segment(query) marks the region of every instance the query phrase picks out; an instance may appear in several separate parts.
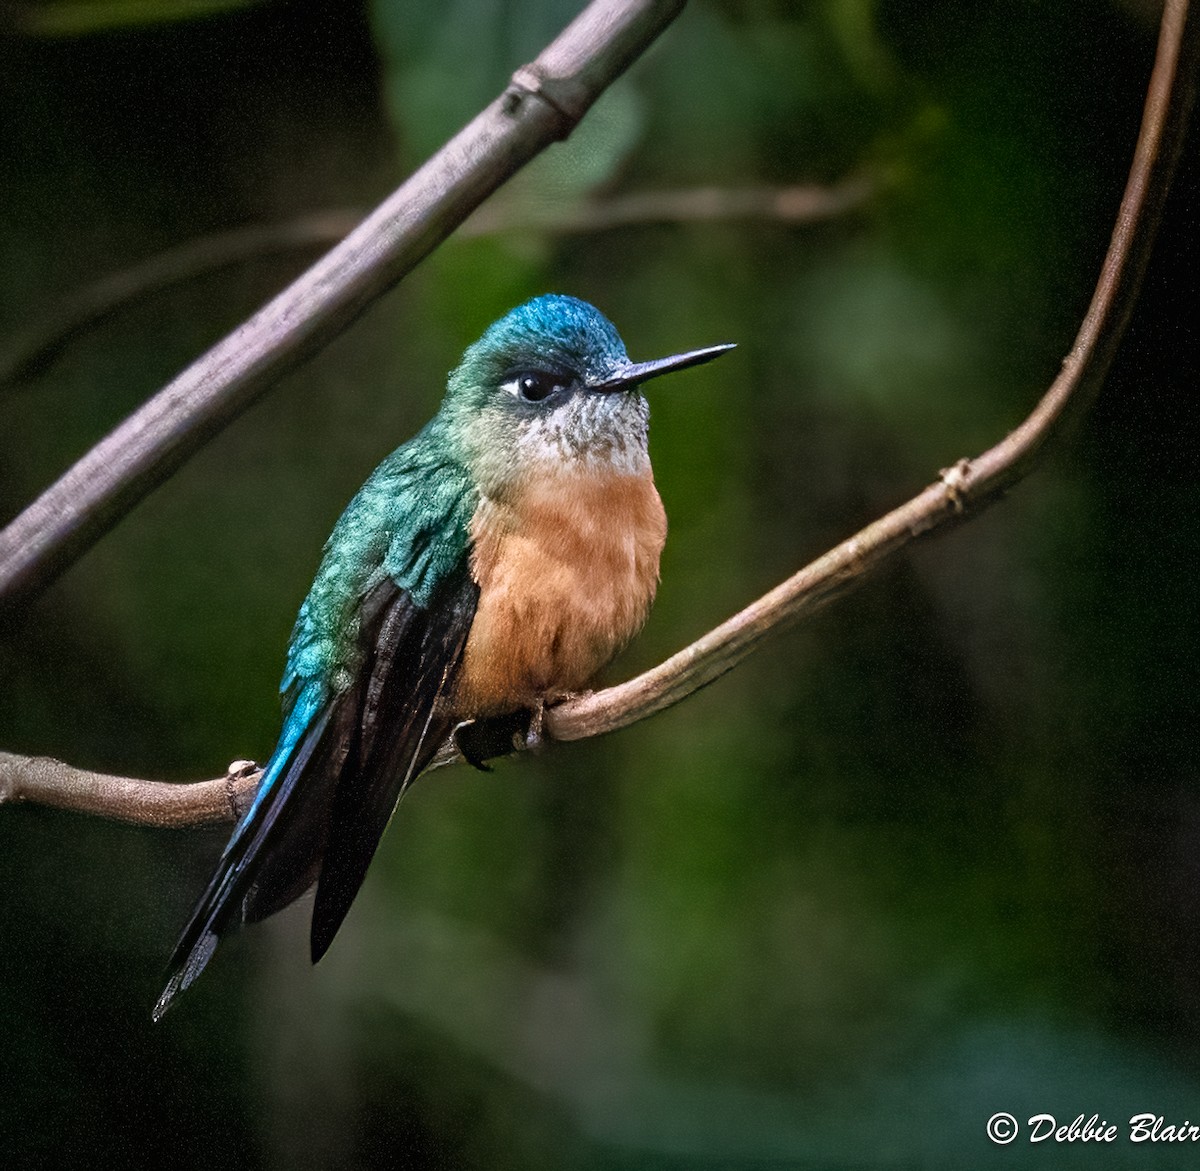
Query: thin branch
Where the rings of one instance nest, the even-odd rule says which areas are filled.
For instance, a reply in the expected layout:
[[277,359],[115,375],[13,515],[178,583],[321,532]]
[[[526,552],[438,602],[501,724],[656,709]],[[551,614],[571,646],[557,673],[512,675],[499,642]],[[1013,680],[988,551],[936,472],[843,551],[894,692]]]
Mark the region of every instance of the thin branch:
[[565,137],[603,91],[643,52],[682,8],[684,0],[594,0],[534,62],[517,70],[507,90],[416,172],[343,241],[255,315],[176,378],[81,459],[0,534],[0,601],[9,604],[44,587],[78,558],[138,502],[288,371],[333,339],[373,301],[416,265],[495,189],[551,142]]
[[336,210],[308,214],[281,224],[248,226],[206,235],[165,250],[143,262],[101,278],[66,296],[51,312],[43,314],[6,342],[0,357],[0,387],[30,379],[49,363],[73,337],[131,303],[251,258],[317,247],[328,247],[344,239],[363,218],[362,211]]
[[573,204],[514,209],[495,202],[482,207],[460,228],[460,236],[475,237],[516,230],[530,230],[558,234],[590,233],[637,225],[739,221],[770,221],[795,224],[820,222],[858,209],[878,190],[879,182],[864,174],[851,176],[831,185],[807,184],[737,188],[712,187],[635,192],[604,198],[593,198]]
[[[339,243],[361,220],[361,211],[331,208],[279,224],[249,226],[199,237],[162,252],[144,262],[102,278],[66,297],[63,302],[8,341],[0,355],[0,387],[28,380],[46,366],[72,338],[131,303],[229,266],[268,255]],[[738,189],[704,188],[640,192],[539,208],[488,203],[470,216],[457,231],[458,238],[476,238],[515,230],[560,235],[589,233],[636,225],[758,220],[795,224],[817,223],[852,211],[863,205],[878,188],[868,176],[854,176],[829,187],[813,184]]]
[[260,771],[251,761],[234,761],[224,777],[215,780],[184,784],[141,780],[90,772],[46,757],[29,757],[0,752],[0,804],[26,802],[79,812],[100,814],[112,820],[158,828],[188,828],[236,821],[247,811],[256,791]]
[[[1030,472],[1050,439],[1059,438],[1092,403],[1129,317],[1149,253],[1184,130],[1200,48],[1197,21],[1189,15],[1188,0],[1166,0],[1156,60],[1135,155],[1111,241],[1090,307],[1060,374],[1026,420],[1005,439],[974,460],[961,460],[921,493],[824,555],[742,611],[663,663],[628,682],[557,705],[546,713],[546,732],[556,740],[582,739],[627,726],[686,698],[733,667],[766,638],[868,579],[889,556],[921,537],[950,528],[982,510]],[[140,802],[144,791],[147,807],[159,803],[159,783],[121,781],[121,801],[91,796],[111,780],[69,770],[67,782],[54,780],[66,766],[41,760],[0,755],[0,801],[33,800],[142,823],[165,824],[160,815],[143,817]],[[178,787],[185,811],[168,824],[197,824],[212,819],[215,785],[227,785],[225,779]],[[241,779],[243,799],[253,786],[257,774],[247,773]],[[453,747],[446,745],[435,764],[455,760]],[[196,793],[194,818],[187,819],[191,793]]]

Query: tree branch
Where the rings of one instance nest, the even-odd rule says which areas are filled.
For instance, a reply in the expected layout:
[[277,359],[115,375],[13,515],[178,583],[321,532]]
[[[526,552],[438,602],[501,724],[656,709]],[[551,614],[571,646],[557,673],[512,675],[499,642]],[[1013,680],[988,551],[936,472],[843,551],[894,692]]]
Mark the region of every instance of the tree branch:
[[[360,222],[363,213],[348,209],[332,209],[304,215],[283,223],[242,227],[200,237],[166,250],[141,263],[101,278],[71,294],[59,305],[11,338],[0,353],[0,388],[29,379],[54,358],[71,338],[132,302],[229,266],[267,255],[336,244]],[[638,192],[544,208],[516,208],[485,204],[458,228],[459,238],[475,238],[511,231],[532,231],[555,234],[598,232],[631,225],[759,220],[796,224],[817,222],[858,209],[877,190],[878,184],[863,174],[826,187],[814,184],[743,188],[701,188]]]
[[957,525],[989,505],[1030,472],[1050,439],[1060,436],[1092,405],[1128,321],[1150,252],[1190,112],[1200,50],[1200,34],[1187,0],[1167,0],[1135,153],[1108,250],[1087,313],[1061,371],[1029,416],[1006,438],[976,458],[961,460],[921,493],[828,552],[734,616],[658,666],[625,683],[561,705],[547,712],[546,729],[557,740],[581,739],[624,727],[674,704],[721,676],[748,655],[762,640],[860,584],[890,556],[919,537]]
[[254,225],[211,234],[179,244],[128,268],[104,276],[63,297],[53,310],[42,314],[7,340],[0,358],[0,388],[29,379],[51,361],[74,336],[135,301],[251,258],[309,248],[328,247],[344,239],[364,217],[361,210],[333,210],[308,214],[282,224]]
[[881,186],[877,179],[864,173],[847,177],[832,185],[805,184],[738,188],[713,187],[633,192],[602,198],[592,198],[568,205],[516,210],[494,203],[484,206],[470,217],[460,230],[461,236],[476,237],[512,230],[532,230],[558,234],[597,232],[634,225],[759,220],[798,224],[817,222],[847,213],[863,205]]
[[[720,626],[653,669],[623,684],[561,703],[546,712],[546,732],[556,740],[582,739],[629,725],[682,700],[728,671],[766,638],[867,579],[891,555],[921,537],[950,528],[982,510],[1029,473],[1051,439],[1059,438],[1093,401],[1130,315],[1183,135],[1200,48],[1197,25],[1186,0],[1167,0],[1135,155],[1111,241],[1089,309],[1062,370],[1030,415],[1006,438],[975,459],[959,461],[923,492],[822,556]],[[0,754],[0,802],[27,799],[154,826],[202,824],[216,818],[223,798],[228,821],[237,816],[228,799],[229,778],[178,787],[180,804],[165,815],[161,783],[94,776],[49,761]],[[258,774],[245,771],[233,782],[238,801],[246,801]],[[455,760],[453,747],[446,745],[434,766]]]
[[416,172],[346,238],[276,298],[176,378],[83,457],[0,534],[0,602],[9,604],[44,587],[95,543],[119,519],[288,371],[333,339],[373,301],[416,265],[495,189],[552,141],[565,137],[603,91],[641,54],[682,8],[684,0],[594,0],[531,65],[519,67],[506,91]]
[[236,821],[247,811],[257,788],[260,771],[251,761],[234,761],[229,767],[226,776],[215,780],[183,784],[142,780],[90,772],[46,757],[30,757],[0,752],[0,804],[26,802],[79,812],[98,814],[112,820],[158,828],[188,828]]

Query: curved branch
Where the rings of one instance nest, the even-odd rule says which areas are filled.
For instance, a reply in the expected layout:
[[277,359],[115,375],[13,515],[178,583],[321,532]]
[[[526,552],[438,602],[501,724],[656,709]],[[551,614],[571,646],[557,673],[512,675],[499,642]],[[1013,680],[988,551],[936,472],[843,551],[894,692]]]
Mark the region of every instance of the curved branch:
[[566,136],[604,90],[641,54],[682,8],[684,0],[594,0],[532,64],[517,69],[507,90],[397,189],[344,240],[255,315],[188,368],[84,456],[0,533],[0,602],[9,604],[44,587],[78,558],[137,503],[288,371],[333,339],[373,301],[416,265],[495,189],[550,143]]
[[[1190,16],[1188,0],[1166,0],[1156,60],[1135,155],[1111,241],[1089,309],[1058,377],[1023,423],[1005,439],[973,460],[961,460],[924,491],[822,556],[726,622],[658,666],[623,684],[561,703],[545,712],[545,731],[556,740],[582,739],[629,725],[682,700],[728,671],[767,637],[866,580],[892,554],[922,536],[950,528],[982,510],[1030,472],[1049,441],[1059,437],[1091,405],[1129,317],[1182,139],[1200,45],[1196,20]],[[57,762],[0,755],[0,801],[38,801],[145,824],[197,825],[214,818],[216,786],[228,786],[228,779],[177,786],[184,812],[165,821],[160,813],[143,816],[143,807],[161,809],[161,783],[118,780],[120,800],[104,796],[105,783],[115,780],[67,770],[67,782],[54,780],[66,767]],[[258,773],[244,771],[238,782],[242,799],[252,790]],[[447,744],[435,762],[435,767],[455,760],[455,750]],[[191,820],[187,811],[193,793],[195,798]],[[227,820],[236,816],[226,803]]]
[[1006,438],[973,460],[962,459],[920,494],[840,544],[740,612],[658,666],[625,683],[563,704],[547,713],[547,729],[555,739],[581,739],[626,726],[680,701],[735,666],[766,637],[861,583],[885,559],[920,536],[951,527],[988,506],[1030,472],[1049,441],[1059,436],[1091,406],[1127,324],[1151,249],[1190,111],[1200,46],[1196,19],[1189,14],[1188,0],[1167,0],[1135,153],[1108,250],[1087,313],[1060,373],[1029,416]]

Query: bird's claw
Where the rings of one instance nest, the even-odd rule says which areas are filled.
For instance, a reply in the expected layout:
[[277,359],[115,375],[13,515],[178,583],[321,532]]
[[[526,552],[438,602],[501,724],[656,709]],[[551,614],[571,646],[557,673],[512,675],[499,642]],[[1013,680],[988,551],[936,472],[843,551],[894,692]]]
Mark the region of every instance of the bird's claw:
[[485,772],[491,772],[492,768],[486,762],[488,756],[484,742],[484,730],[480,728],[481,720],[465,720],[456,725],[451,734],[455,745],[464,758],[472,767]]
[[495,717],[489,716],[460,722],[453,730],[452,737],[460,753],[472,766],[483,771],[491,771],[488,760],[540,744],[540,710],[537,716],[538,730],[530,739],[535,717],[531,710],[523,710],[509,715]]
[[534,707],[528,711],[528,722],[523,735],[522,742],[518,743],[518,737],[514,734],[514,745],[519,749],[523,748],[528,751],[539,751],[545,742],[544,733],[544,720],[546,704],[544,699],[539,699]]

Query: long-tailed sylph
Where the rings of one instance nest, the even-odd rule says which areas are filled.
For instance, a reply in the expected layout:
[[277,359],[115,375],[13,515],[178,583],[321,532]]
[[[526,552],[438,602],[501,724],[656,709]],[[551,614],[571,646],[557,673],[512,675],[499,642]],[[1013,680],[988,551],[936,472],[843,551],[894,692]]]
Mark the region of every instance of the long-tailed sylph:
[[[314,962],[325,953],[355,897],[398,798],[449,736],[524,712],[583,687],[640,629],[656,590],[667,522],[653,479],[647,444],[648,406],[640,385],[655,376],[708,361],[733,347],[722,345],[634,364],[614,326],[591,305],[571,297],[546,294],[518,307],[490,326],[451,373],[440,410],[420,433],[381,462],[337,521],[291,635],[282,685],[284,724],[252,805],[234,832],[172,955],[168,983],[153,1012],[156,1020],[204,968],[223,931],[280,910],[316,883],[310,934]],[[471,759],[470,737],[458,741]]]

